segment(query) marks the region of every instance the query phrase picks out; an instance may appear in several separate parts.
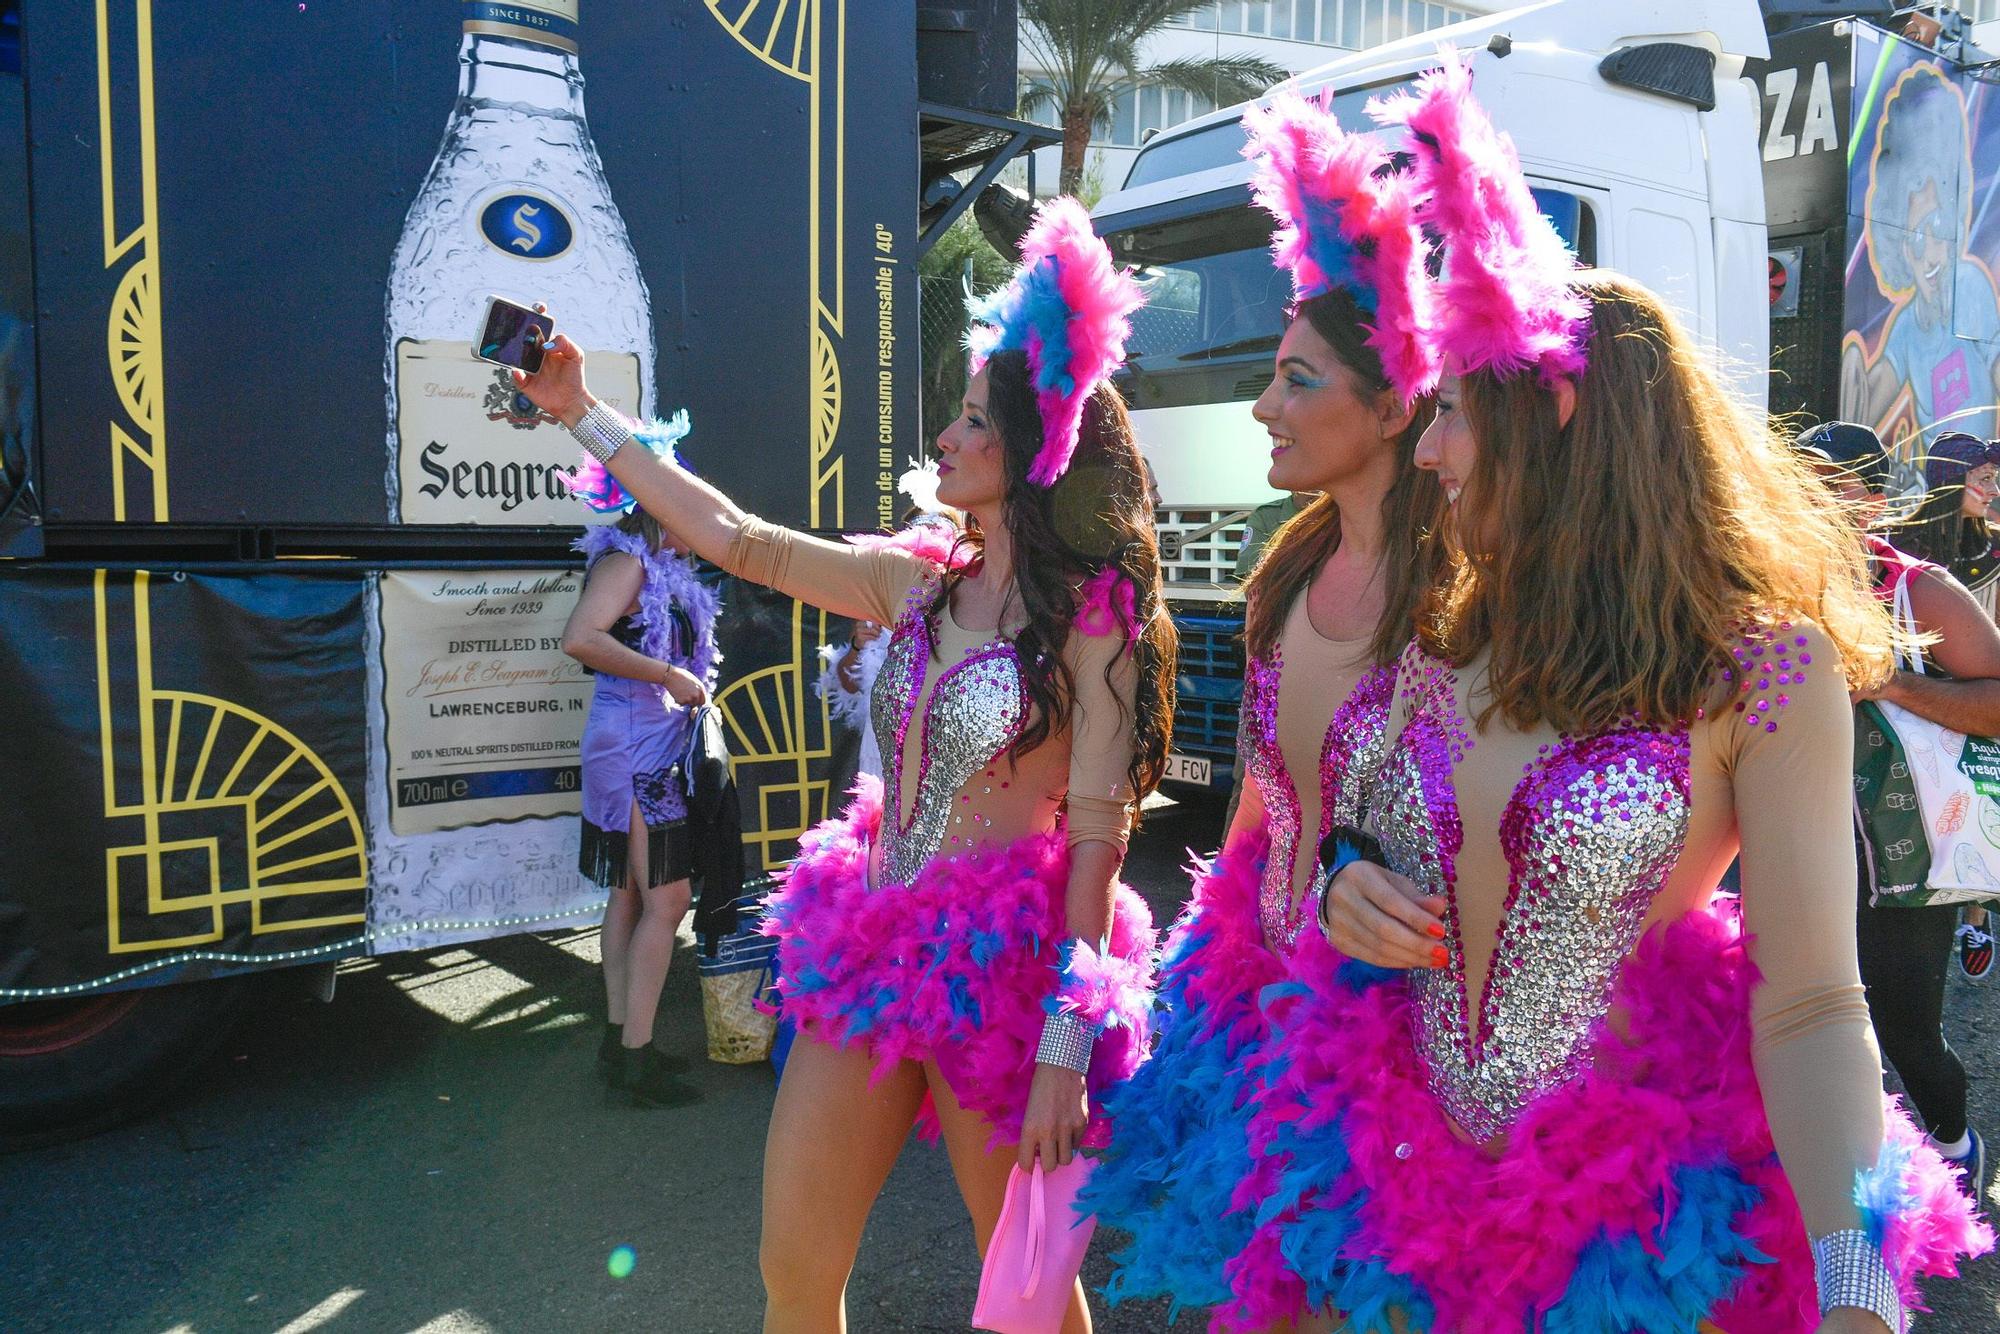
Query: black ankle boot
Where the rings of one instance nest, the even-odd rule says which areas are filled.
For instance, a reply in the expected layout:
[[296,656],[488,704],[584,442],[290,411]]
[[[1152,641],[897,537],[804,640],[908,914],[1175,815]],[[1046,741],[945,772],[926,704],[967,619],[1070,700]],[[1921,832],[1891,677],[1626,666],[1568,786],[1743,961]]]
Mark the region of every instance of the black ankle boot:
[[670,1059],[650,1046],[638,1048],[621,1048],[618,1074],[613,1086],[627,1093],[634,1105],[654,1107],[684,1106],[699,1101],[702,1095],[699,1090],[676,1077]]
[[[613,1088],[622,1087],[621,1053],[623,1049],[622,1025],[607,1021],[596,1057],[598,1073]],[[682,1056],[658,1053],[660,1061],[671,1074],[686,1074],[692,1069],[692,1062]]]

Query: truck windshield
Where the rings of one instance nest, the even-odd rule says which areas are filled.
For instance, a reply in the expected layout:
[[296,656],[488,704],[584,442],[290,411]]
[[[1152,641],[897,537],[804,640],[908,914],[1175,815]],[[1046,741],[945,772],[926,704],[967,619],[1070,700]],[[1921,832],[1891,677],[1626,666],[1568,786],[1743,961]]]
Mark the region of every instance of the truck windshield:
[[[1247,138],[1240,120],[1234,117],[1173,137],[1161,136],[1143,148],[1133,163],[1122,188],[1127,189],[1240,162]],[[1331,108],[1337,120],[1350,131],[1360,132],[1372,129],[1373,123],[1365,113],[1365,105],[1373,97],[1384,96],[1414,83],[1414,78],[1393,78],[1338,91],[1332,97]]]
[[1285,312],[1291,296],[1289,276],[1275,268],[1269,255],[1270,221],[1260,210],[1240,207],[1223,212],[1173,220],[1113,237],[1112,245],[1121,262],[1132,264],[1146,294],[1146,304],[1134,315],[1130,357],[1144,373],[1160,373],[1241,355],[1266,355],[1275,348],[1285,327]]
[[1126,189],[1231,164],[1241,159],[1246,137],[1240,120],[1232,118],[1170,139],[1161,139],[1143,149],[1135,160],[1124,183]]

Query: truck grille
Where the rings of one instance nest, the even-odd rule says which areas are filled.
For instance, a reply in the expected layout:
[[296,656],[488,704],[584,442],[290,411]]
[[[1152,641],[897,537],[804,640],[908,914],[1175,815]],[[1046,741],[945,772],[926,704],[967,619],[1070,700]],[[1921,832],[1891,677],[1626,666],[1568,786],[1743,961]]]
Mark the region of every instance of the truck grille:
[[1174,619],[1180,634],[1179,671],[1184,675],[1225,678],[1236,683],[1238,698],[1244,671],[1244,658],[1241,637],[1243,622],[1239,605],[1222,608],[1176,608]]
[[[1181,640],[1171,747],[1177,753],[1208,758],[1213,764],[1213,788],[1226,791],[1233,782],[1244,667],[1241,643],[1242,607],[1234,577],[1234,564],[1246,534],[1249,506],[1210,508],[1163,508],[1155,519],[1162,539],[1164,591]],[[1213,527],[1213,531],[1186,541],[1186,536]],[[1165,552],[1169,546],[1179,546],[1170,557]]]
[[[1163,546],[1163,576],[1169,598],[1180,592],[1203,588],[1213,591],[1233,584],[1233,567],[1246,533],[1248,507],[1227,509],[1166,507],[1156,515],[1156,527]],[[1164,558],[1165,549],[1179,539],[1227,519],[1221,527],[1181,546],[1172,558]]]
[[1215,761],[1217,785],[1227,782],[1224,775],[1233,770],[1243,682],[1240,603],[1214,607],[1199,604],[1174,608],[1181,647],[1174,721],[1173,749],[1179,753],[1205,756]]

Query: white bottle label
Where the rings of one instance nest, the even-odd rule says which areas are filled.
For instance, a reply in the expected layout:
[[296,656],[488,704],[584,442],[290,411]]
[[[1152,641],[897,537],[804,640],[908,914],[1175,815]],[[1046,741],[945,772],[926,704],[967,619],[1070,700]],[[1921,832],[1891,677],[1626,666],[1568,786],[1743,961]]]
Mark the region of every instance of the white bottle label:
[[[581,451],[565,428],[518,395],[505,368],[474,359],[464,341],[399,339],[396,345],[400,505],[403,524],[573,525],[592,520],[591,512],[569,496],[565,474],[579,463]],[[590,351],[588,363],[592,392],[614,409],[632,415],[639,398],[639,357],[630,353]]]
[[405,837],[501,820],[574,817],[579,809],[581,739],[593,689],[592,679],[561,650],[564,625],[581,589],[582,578],[572,570],[387,572],[381,576],[382,657],[392,829]]

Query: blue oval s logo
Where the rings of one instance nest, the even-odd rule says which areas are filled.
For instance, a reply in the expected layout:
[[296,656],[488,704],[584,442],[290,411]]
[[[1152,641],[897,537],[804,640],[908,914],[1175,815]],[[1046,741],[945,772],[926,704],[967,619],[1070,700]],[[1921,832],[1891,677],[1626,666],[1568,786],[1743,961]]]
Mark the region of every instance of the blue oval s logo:
[[480,231],[494,247],[514,257],[543,260],[555,258],[571,247],[575,231],[564,212],[550,200],[533,195],[512,193],[496,197],[485,206],[480,217]]

